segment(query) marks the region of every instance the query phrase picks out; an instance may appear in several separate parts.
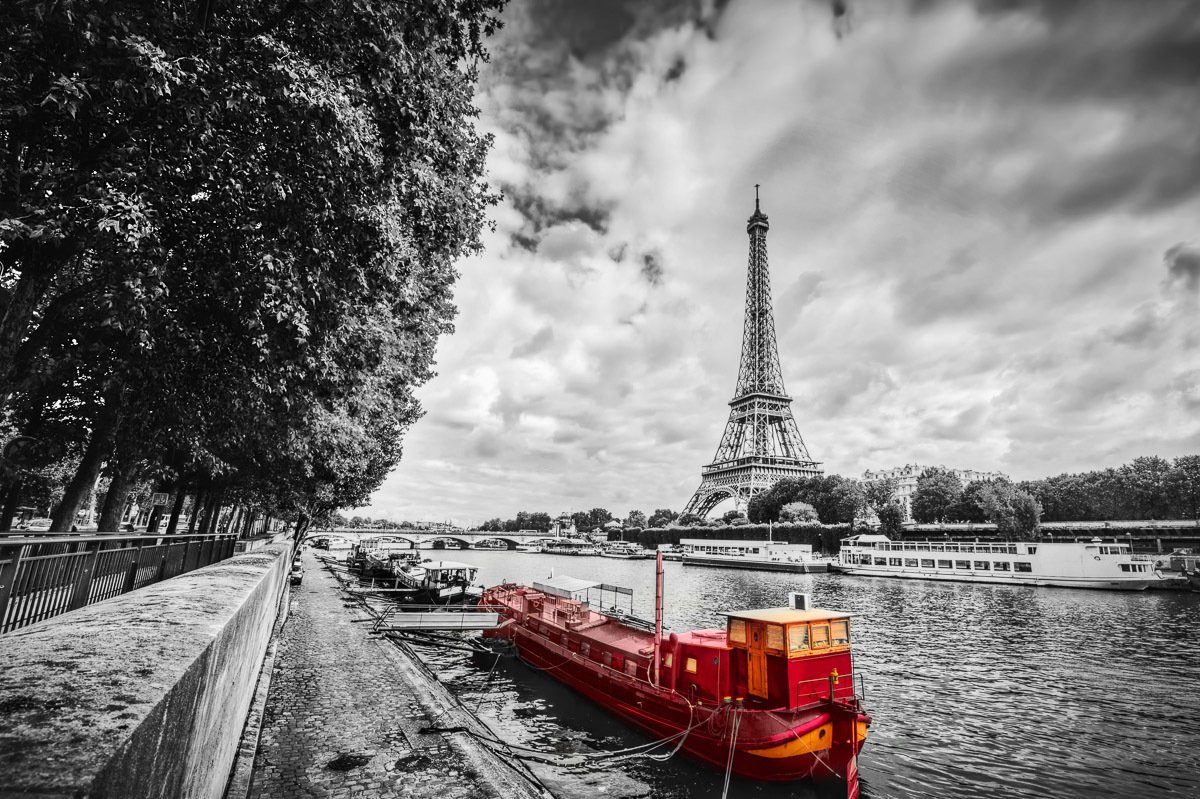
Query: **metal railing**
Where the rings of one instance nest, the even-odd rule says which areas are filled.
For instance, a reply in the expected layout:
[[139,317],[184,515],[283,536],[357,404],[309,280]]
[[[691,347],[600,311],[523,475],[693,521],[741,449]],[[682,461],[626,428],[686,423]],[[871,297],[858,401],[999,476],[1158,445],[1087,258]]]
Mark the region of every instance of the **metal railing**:
[[234,534],[125,536],[117,535],[60,535],[53,537],[28,537],[0,536],[0,634],[188,572],[233,555],[237,538]]

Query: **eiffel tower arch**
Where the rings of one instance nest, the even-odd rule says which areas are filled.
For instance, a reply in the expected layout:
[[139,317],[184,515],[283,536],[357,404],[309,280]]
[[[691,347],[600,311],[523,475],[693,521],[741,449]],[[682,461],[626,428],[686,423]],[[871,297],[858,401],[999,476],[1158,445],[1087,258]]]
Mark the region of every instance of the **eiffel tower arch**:
[[711,463],[703,467],[701,483],[683,512],[705,516],[726,499],[733,498],[739,510],[744,510],[752,498],[782,479],[821,476],[820,464],[811,458],[791,411],[791,397],[787,395],[782,376],[772,310],[766,240],[769,225],[767,216],[761,212],[756,185],[756,208],[748,221],[749,253],[743,340],[737,383],[726,427]]

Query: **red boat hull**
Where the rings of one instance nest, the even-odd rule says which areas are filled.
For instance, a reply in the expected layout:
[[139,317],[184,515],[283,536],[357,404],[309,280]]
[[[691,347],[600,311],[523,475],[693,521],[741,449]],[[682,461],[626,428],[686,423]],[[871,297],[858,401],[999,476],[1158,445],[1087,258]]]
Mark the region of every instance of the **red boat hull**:
[[512,641],[521,660],[561,681],[613,713],[656,738],[665,738],[691,728],[681,746],[685,753],[722,771],[726,769],[736,726],[736,740],[732,768],[733,773],[758,780],[787,781],[806,779],[846,779],[849,764],[862,746],[870,717],[840,702],[821,702],[802,709],[753,710],[735,703],[692,703],[680,693],[651,685],[589,659],[512,621],[489,635]]

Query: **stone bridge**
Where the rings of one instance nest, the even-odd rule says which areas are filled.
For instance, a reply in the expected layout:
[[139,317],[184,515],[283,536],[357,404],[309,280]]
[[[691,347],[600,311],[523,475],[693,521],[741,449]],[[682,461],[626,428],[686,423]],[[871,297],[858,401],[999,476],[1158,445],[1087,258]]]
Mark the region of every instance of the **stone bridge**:
[[458,531],[448,532],[410,529],[390,530],[355,528],[335,528],[323,530],[313,530],[306,534],[306,541],[318,537],[340,537],[353,542],[365,539],[395,542],[409,542],[414,549],[419,546],[439,542],[464,548],[475,548],[477,544],[487,541],[498,541],[504,543],[508,549],[513,549],[520,545],[527,545],[555,540],[556,536],[550,533],[533,531],[516,532]]

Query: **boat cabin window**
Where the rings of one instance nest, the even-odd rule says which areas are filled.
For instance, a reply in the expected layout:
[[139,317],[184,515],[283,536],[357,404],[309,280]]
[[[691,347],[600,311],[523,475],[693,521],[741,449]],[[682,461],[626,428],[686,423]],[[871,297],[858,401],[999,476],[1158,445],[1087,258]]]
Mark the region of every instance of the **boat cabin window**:
[[951,568],[951,560],[937,560],[937,568]]
[[900,566],[902,562],[901,558],[888,558],[888,565],[893,566]]
[[673,653],[666,653],[664,661],[664,666],[667,668],[673,668]]
[[906,558],[904,561],[904,567],[918,567],[918,559],[912,559]]
[[990,570],[990,562],[986,561],[974,561],[974,568],[977,570]]
[[728,632],[729,636],[730,643],[746,643],[746,625],[744,619],[730,619]]
[[1032,572],[1032,567],[1031,563],[1027,562],[1014,562],[1014,571],[1019,572]]
[[695,674],[697,671],[697,662],[696,658],[692,657],[687,657],[685,664],[685,671],[688,673]]
[[1007,562],[993,562],[993,569],[996,571],[1011,571],[1011,564]]
[[590,643],[585,641],[581,643],[580,651],[584,656],[588,656],[590,653]]
[[935,563],[933,559],[921,559],[920,564],[921,568],[933,568]]
[[782,652],[785,648],[783,626],[771,624],[767,626],[767,635],[766,648]]
[[887,558],[875,557],[874,560],[874,565],[887,565]]
[[955,565],[954,568],[960,570],[970,570],[970,561],[955,561]]
[[840,620],[831,622],[831,632],[832,644],[836,646],[849,644],[848,620]]
[[827,624],[814,624],[812,627],[812,649],[819,649],[827,648],[829,645],[829,628]]
[[636,676],[637,669],[637,665],[636,661],[627,661],[625,664],[625,672],[630,676]]
[[789,627],[789,648],[791,652],[800,652],[808,650],[809,646],[808,626],[805,624],[797,624]]
[[1037,548],[1037,547],[1032,545],[1027,547],[1027,553],[1031,555],[1036,554]]

